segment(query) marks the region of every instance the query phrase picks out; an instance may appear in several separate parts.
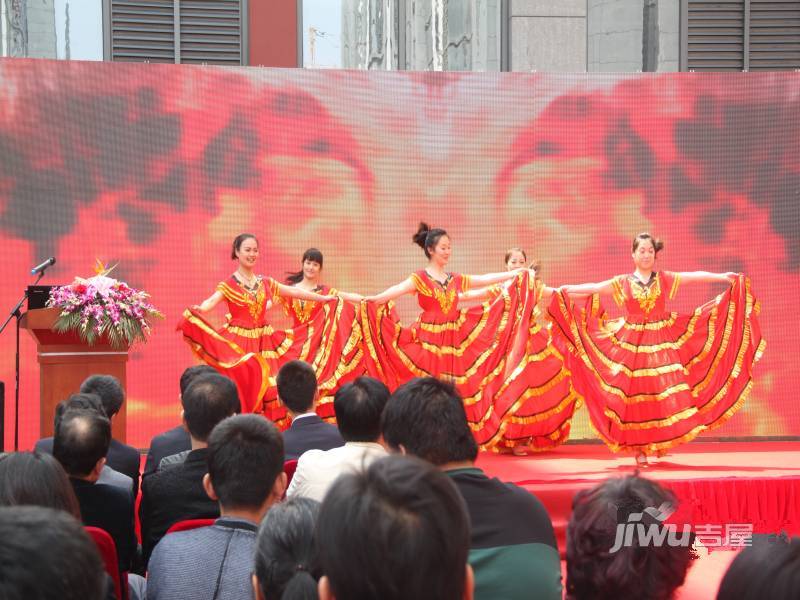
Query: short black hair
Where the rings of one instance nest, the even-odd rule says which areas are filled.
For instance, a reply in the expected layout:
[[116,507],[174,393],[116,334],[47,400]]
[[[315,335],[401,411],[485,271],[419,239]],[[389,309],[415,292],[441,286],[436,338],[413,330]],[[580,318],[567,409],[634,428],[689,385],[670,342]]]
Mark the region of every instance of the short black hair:
[[62,465],[50,454],[35,452],[15,452],[0,456],[0,506],[32,505],[52,508],[66,511],[77,519],[81,518],[79,503]]
[[[690,563],[695,556],[690,543],[685,546],[665,545],[643,548],[639,546],[637,536],[633,536],[633,544],[614,551],[619,525],[627,524],[630,514],[643,513],[646,508],[660,508],[665,502],[677,508],[677,500],[673,493],[653,481],[635,475],[609,479],[590,489],[578,491],[573,499],[573,511],[567,527],[567,545],[566,552],[567,568],[566,597],[575,600],[589,599],[606,600],[629,597],[666,600],[672,597],[675,590],[683,584]],[[653,519],[653,526],[662,526]]]
[[216,494],[221,505],[228,508],[260,508],[268,497],[279,474],[283,472],[284,453],[282,436],[276,427],[262,416],[251,414],[227,417],[213,429],[208,439],[208,472]]
[[181,397],[184,420],[191,436],[197,440],[205,442],[215,426],[224,419],[234,414],[241,412],[241,405],[235,383],[229,378],[217,373],[210,373],[196,377]]
[[474,461],[477,457],[478,446],[468,425],[462,399],[452,384],[431,377],[413,379],[396,390],[389,399],[383,414],[382,427],[384,439],[391,448],[398,449],[402,445],[407,452],[424,459],[437,466],[452,462]]
[[717,600],[759,600],[766,598],[777,600],[793,600],[800,597],[800,538],[796,537],[790,540],[781,535],[757,536],[752,541],[752,546],[743,549],[731,563],[719,586]]
[[194,365],[185,369],[180,378],[180,384],[179,382],[181,396],[185,392],[189,385],[198,377],[202,375],[217,373],[215,369],[209,365],[203,364],[199,365]]
[[64,511],[36,506],[0,507],[0,563],[2,570],[0,581],[0,598],[7,600],[100,600],[106,596],[106,574],[97,549],[79,521]]
[[81,409],[68,409],[62,416],[59,426],[55,432],[53,447],[53,455],[61,464],[69,476],[83,477],[89,474],[100,459],[107,455],[111,439],[111,428],[110,421],[96,411]]
[[103,416],[107,416],[106,412],[99,395],[92,393],[77,393],[70,395],[67,399],[62,401],[56,406],[54,418],[54,431],[58,429],[61,419],[66,411],[72,409],[82,409],[95,411]]
[[334,400],[334,408],[338,427],[343,439],[347,442],[373,442],[379,439],[381,432],[381,416],[389,398],[390,394],[388,387],[379,380],[362,375],[350,383],[344,385],[337,390]]
[[320,505],[316,500],[303,497],[293,497],[269,509],[260,526],[255,545],[255,562],[254,571],[262,594],[266,600],[317,599],[317,582],[322,574],[319,565],[318,552],[315,541],[315,528]]
[[91,375],[81,384],[79,392],[84,393],[90,393],[98,395],[102,402],[107,417],[110,419],[118,413],[121,408],[124,401],[125,395],[124,391],[120,382],[117,378],[110,375]]
[[299,360],[292,360],[281,366],[276,379],[278,397],[289,410],[296,414],[306,413],[312,406],[317,393],[318,383],[314,369],[306,362]]
[[470,543],[470,525],[464,501],[448,476],[424,461],[407,456],[393,455],[375,461],[364,471],[342,474],[328,491],[322,504],[317,524],[317,539],[323,573],[328,577],[333,595],[337,598],[380,598],[384,600],[419,599],[461,599],[464,593],[467,561]]

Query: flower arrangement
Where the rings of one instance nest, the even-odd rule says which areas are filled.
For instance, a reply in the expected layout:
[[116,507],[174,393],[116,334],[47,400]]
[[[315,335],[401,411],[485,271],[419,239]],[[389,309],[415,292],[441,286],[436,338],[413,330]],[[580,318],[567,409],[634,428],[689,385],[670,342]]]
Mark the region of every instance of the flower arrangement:
[[54,325],[54,330],[61,333],[75,331],[84,342],[91,345],[104,336],[114,349],[125,349],[137,341],[145,342],[150,331],[150,319],[164,317],[149,301],[149,295],[143,291],[134,290],[125,283],[107,276],[114,267],[107,268],[98,260],[95,269],[96,275],[87,279],[78,277],[70,285],[55,287],[51,291],[47,306],[62,309],[60,314]]

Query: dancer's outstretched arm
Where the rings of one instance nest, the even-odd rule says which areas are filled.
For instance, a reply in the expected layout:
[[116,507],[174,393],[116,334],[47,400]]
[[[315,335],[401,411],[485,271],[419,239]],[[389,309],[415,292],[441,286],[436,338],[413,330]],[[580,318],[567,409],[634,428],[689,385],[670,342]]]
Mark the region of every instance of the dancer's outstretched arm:
[[361,294],[339,291],[337,291],[335,295],[347,301],[354,302],[359,302],[364,299],[364,296],[360,295]]
[[588,296],[593,294],[610,293],[613,291],[612,284],[614,279],[610,279],[597,283],[591,283],[572,285],[565,285],[559,288],[568,294],[580,296]]
[[512,271],[508,271],[481,275],[468,275],[470,286],[476,288],[480,288],[490,286],[493,284],[500,283],[514,278],[524,267],[522,267]]
[[209,312],[219,304],[219,302],[223,300],[224,296],[222,292],[217,291],[199,305],[191,306],[196,311],[203,313]]
[[383,304],[391,300],[393,300],[403,295],[413,293],[416,288],[413,280],[410,277],[402,282],[391,287],[376,295],[364,297],[364,300],[371,301],[379,304]]
[[302,300],[307,300],[319,302],[324,302],[335,298],[335,296],[327,295],[323,295],[296,287],[283,284],[276,282],[278,294],[284,297],[290,297]]
[[733,282],[738,275],[739,274],[731,272],[723,273],[715,273],[704,271],[694,271],[690,272],[680,272],[675,275],[679,276],[682,282],[717,282],[728,283]]

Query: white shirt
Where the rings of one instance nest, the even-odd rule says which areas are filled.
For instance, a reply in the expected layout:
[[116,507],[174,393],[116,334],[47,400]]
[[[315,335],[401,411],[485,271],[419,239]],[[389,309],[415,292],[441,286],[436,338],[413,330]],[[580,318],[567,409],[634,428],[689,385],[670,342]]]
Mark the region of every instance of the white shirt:
[[311,498],[321,502],[330,487],[339,475],[365,469],[375,460],[387,455],[386,450],[380,444],[372,442],[346,442],[344,446],[325,451],[321,450],[307,450],[299,459],[295,473],[286,493],[287,498],[295,496]]

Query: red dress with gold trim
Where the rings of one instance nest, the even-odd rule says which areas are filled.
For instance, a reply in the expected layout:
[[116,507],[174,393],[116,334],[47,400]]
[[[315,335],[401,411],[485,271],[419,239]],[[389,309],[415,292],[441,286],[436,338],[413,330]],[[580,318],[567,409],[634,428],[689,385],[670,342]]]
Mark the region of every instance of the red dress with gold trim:
[[533,281],[533,312],[531,316],[527,349],[521,361],[495,396],[494,403],[494,418],[498,423],[494,434],[485,445],[500,448],[510,448],[524,446],[537,451],[552,449],[565,441],[569,436],[572,416],[583,400],[573,387],[571,374],[564,364],[563,356],[551,342],[549,323],[543,323],[538,305],[545,286],[539,279]]
[[[354,308],[341,301],[323,304],[307,322],[283,331],[275,331],[266,321],[267,301],[281,302],[276,281],[268,277],[259,277],[254,289],[245,288],[234,276],[216,287],[224,295],[229,311],[225,325],[217,330],[199,313],[187,308],[178,327],[196,355],[202,360],[230,377],[237,383],[244,412],[261,412],[281,426],[286,425],[286,411],[277,399],[275,376],[281,365],[293,359],[304,360],[314,367],[320,383],[321,396],[333,394],[342,379],[361,364],[357,346],[360,336]],[[351,362],[342,362],[342,357],[349,357]]]
[[[515,381],[506,384],[525,358],[531,335],[530,321],[538,298],[527,272],[520,273],[510,285],[499,287],[500,293],[492,302],[462,310],[458,309],[458,294],[469,290],[470,282],[467,276],[451,273],[445,282],[436,281],[424,269],[411,275],[419,305],[422,311],[413,325],[404,328],[390,305],[379,306],[369,302],[361,303],[364,361],[368,374],[385,382],[392,390],[415,377],[433,376],[451,380],[462,395],[468,420],[477,441],[483,448],[494,448],[515,443],[527,443],[530,438],[522,421],[514,421],[513,416],[522,414],[526,410],[536,412],[527,401],[533,398],[533,394],[517,403],[527,390],[541,382],[538,376],[527,380],[519,375]],[[530,371],[524,368],[519,370],[529,375]]]
[[686,316],[666,311],[666,300],[676,295],[681,275],[664,271],[653,274],[649,282],[644,284],[632,275],[617,276],[613,281],[614,301],[625,309],[626,317],[609,320],[596,295],[589,297],[584,306],[575,306],[565,294],[554,294],[549,311],[552,320],[554,341],[565,355],[577,389],[584,396],[593,426],[612,451],[628,451],[658,454],[724,422],[742,405],[752,386],[752,367],[762,354],[764,345],[757,319],[759,308],[750,291],[750,280],[740,274],[728,290]]

